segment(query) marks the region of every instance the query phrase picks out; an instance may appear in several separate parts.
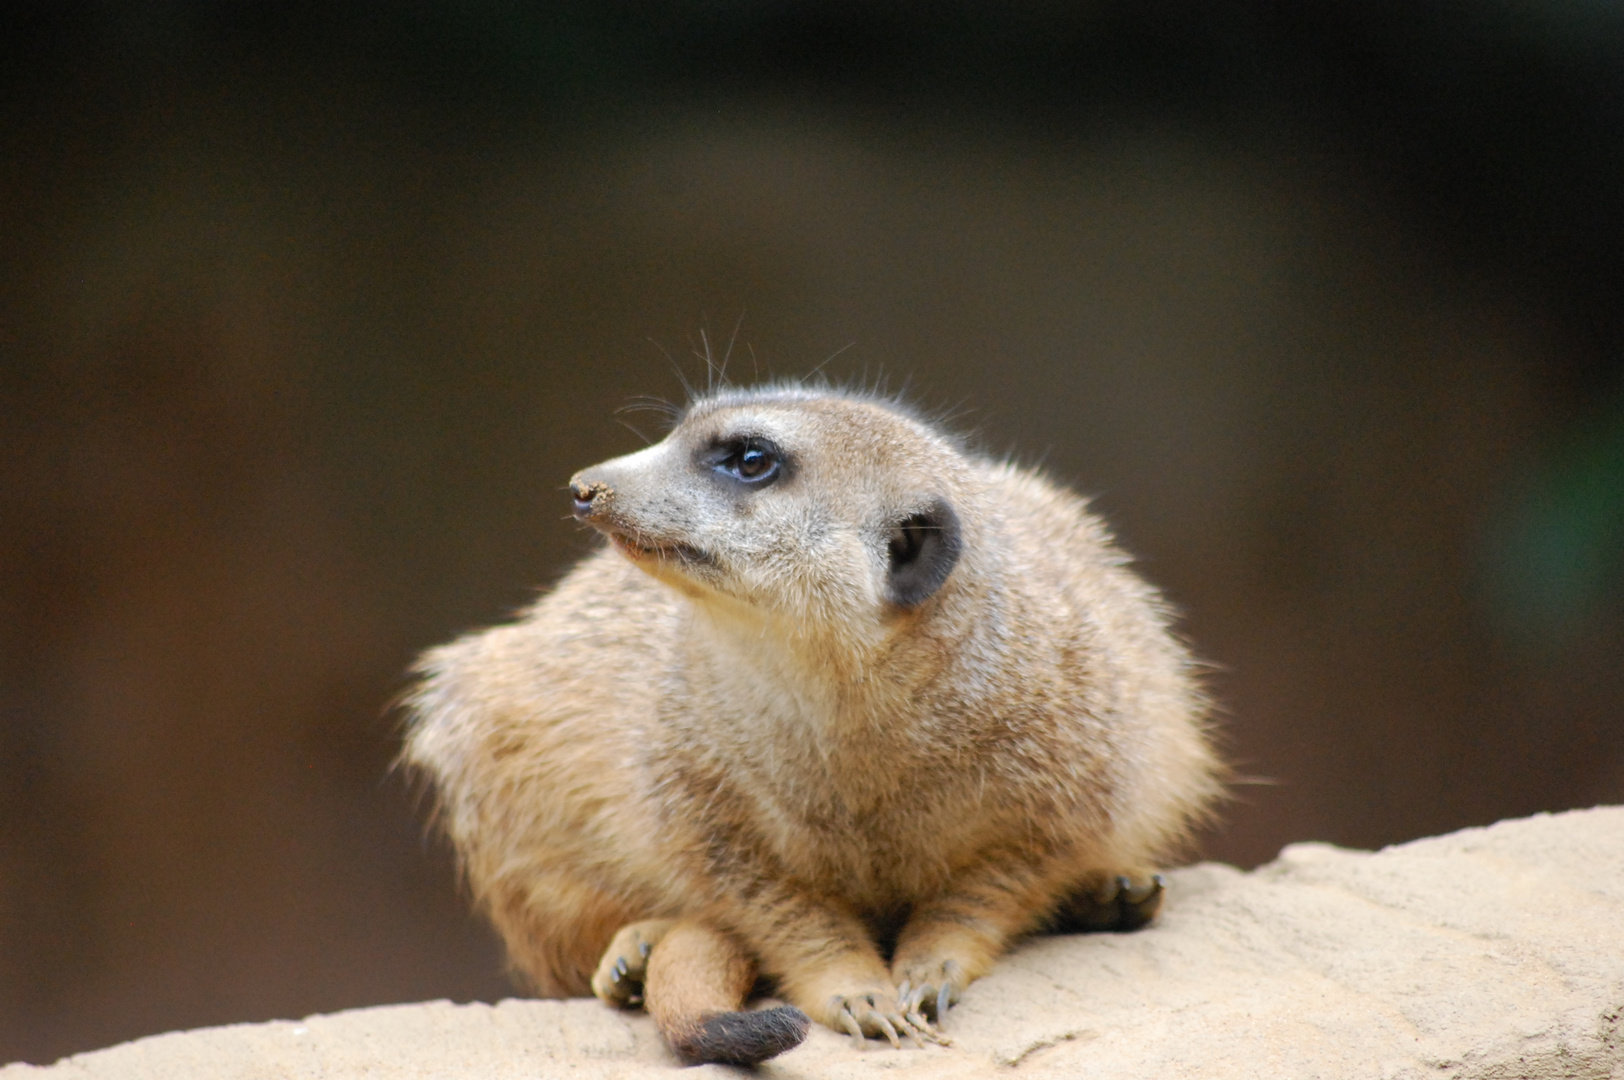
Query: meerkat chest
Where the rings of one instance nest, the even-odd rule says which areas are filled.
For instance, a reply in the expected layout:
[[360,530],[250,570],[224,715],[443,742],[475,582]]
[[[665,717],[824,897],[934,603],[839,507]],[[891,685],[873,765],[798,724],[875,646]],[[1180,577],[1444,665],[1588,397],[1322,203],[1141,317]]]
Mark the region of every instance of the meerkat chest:
[[945,887],[957,867],[973,862],[995,827],[966,786],[923,770],[901,766],[877,752],[866,770],[833,768],[823,778],[823,782],[775,799],[774,814],[764,816],[769,842],[783,864],[798,877],[819,881],[863,909],[876,910],[899,904],[910,904]]
[[880,902],[927,887],[986,844],[1001,802],[997,741],[971,732],[960,715],[957,726],[943,727],[941,705],[874,680],[833,677],[824,667],[759,641],[751,649],[731,636],[719,642],[701,631],[689,644],[679,676],[673,680],[666,726],[672,759],[690,762],[681,771],[692,779],[692,811],[702,820],[725,807],[731,824],[768,850],[791,873],[822,881],[840,880]]
[[799,716],[787,729],[781,718],[743,717],[721,745],[706,747],[709,767],[695,772],[710,779],[695,792],[714,815],[725,804],[732,821],[789,874],[807,880],[836,884],[864,907],[904,901],[937,888],[987,840],[989,816],[982,773],[930,748],[911,745],[869,725],[833,737],[807,729]]

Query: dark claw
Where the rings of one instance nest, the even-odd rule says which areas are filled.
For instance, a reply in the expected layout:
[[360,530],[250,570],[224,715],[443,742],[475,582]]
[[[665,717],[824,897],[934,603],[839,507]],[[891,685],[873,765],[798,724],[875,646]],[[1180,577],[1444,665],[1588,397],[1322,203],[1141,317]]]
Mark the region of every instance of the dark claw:
[[1161,890],[1160,876],[1158,875],[1143,885],[1135,888],[1126,878],[1119,878],[1120,885],[1120,898],[1128,905],[1140,905]]
[[652,949],[650,945],[647,942],[641,941],[638,944],[638,948],[641,955],[645,960],[650,956]]
[[855,1048],[861,1051],[865,1046],[865,1037],[858,1022],[848,1007],[843,1007],[838,1017],[841,1024],[853,1037]]
[[950,997],[952,988],[950,983],[944,983],[937,993],[936,1002],[936,1022],[940,1025],[944,1020],[951,1003]]
[[1122,897],[1120,921],[1117,929],[1124,931],[1135,930],[1149,923],[1159,911],[1166,880],[1158,873],[1152,877],[1149,885],[1141,889],[1125,892]]
[[1151,922],[1159,912],[1167,879],[1158,872],[1138,881],[1127,875],[1103,875],[1091,888],[1080,890],[1061,904],[1051,923],[1051,929],[1065,933],[1100,931],[1133,931]]
[[616,961],[614,969],[617,979],[626,976],[629,971],[629,966],[623,956]]
[[868,1014],[879,1026],[894,1049],[901,1049],[901,1042],[897,1030],[891,1022],[881,1013],[876,1010],[871,1009]]

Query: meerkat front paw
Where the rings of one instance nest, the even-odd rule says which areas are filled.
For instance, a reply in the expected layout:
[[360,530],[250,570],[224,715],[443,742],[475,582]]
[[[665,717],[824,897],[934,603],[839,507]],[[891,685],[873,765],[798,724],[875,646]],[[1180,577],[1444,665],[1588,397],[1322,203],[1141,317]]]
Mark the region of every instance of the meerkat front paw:
[[1063,931],[1131,931],[1147,925],[1159,912],[1165,891],[1165,878],[1159,873],[1138,871],[1122,873],[1101,873],[1084,882],[1061,907],[1056,918],[1057,928]]
[[894,973],[900,976],[898,995],[901,1008],[908,1019],[916,1024],[941,1024],[949,1007],[958,1001],[970,979],[963,965],[953,959],[918,961],[906,964]]
[[901,1037],[905,1035],[917,1046],[923,1046],[925,1041],[942,1042],[932,1025],[921,1016],[906,1016],[896,993],[885,988],[831,996],[819,1018],[826,1026],[850,1033],[858,1050],[864,1047],[868,1036],[885,1037],[894,1048],[901,1048]]
[[674,925],[675,919],[642,920],[623,927],[615,936],[606,950],[591,981],[591,987],[595,995],[604,1002],[624,1008],[630,1008],[643,1004],[643,986],[648,960],[653,948]]

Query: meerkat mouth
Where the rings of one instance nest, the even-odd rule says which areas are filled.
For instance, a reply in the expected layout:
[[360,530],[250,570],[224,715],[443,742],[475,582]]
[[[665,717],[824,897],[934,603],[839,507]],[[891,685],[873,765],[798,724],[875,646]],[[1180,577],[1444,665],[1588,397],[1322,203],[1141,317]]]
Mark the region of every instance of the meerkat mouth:
[[709,554],[694,546],[680,541],[663,541],[640,535],[635,535],[613,530],[604,530],[606,536],[621,554],[635,562],[651,561],[710,566],[715,562]]

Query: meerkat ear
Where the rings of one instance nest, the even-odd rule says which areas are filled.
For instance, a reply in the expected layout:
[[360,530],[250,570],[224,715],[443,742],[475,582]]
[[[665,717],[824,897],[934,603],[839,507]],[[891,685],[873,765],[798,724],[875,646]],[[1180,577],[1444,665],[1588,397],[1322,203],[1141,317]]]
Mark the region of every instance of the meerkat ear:
[[888,598],[892,604],[905,608],[917,606],[936,592],[946,580],[960,557],[962,546],[959,518],[946,499],[938,498],[924,509],[909,516],[893,527],[888,538],[889,567],[887,581]]

